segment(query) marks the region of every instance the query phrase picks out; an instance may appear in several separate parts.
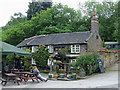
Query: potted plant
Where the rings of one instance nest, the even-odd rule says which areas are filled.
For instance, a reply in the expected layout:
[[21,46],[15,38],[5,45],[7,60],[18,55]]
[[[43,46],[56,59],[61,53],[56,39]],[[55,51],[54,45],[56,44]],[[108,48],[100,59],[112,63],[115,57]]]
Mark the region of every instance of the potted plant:
[[61,75],[60,73],[60,78],[64,78],[65,76],[66,75],[62,73]]
[[53,78],[54,74],[53,72],[50,72],[48,75],[49,78]]
[[82,67],[80,70],[79,76],[80,74],[80,77],[85,77],[86,74],[84,69]]
[[72,75],[70,73],[69,75],[68,73],[67,78],[72,79]]
[[73,73],[72,76],[72,78],[76,79],[76,73]]

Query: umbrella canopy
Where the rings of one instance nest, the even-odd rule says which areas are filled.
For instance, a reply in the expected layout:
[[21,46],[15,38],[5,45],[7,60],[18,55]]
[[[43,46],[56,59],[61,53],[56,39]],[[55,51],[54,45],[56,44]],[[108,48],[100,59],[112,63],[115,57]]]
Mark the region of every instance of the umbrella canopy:
[[21,49],[14,46],[1,41],[0,42],[0,54],[5,55],[14,55],[14,54],[22,56],[30,56],[31,54],[31,53]]

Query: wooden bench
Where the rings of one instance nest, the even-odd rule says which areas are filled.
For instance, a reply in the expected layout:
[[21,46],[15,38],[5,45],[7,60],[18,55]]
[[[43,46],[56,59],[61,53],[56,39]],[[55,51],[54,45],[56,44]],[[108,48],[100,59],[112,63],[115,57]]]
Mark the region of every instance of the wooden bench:
[[20,78],[16,78],[16,81],[18,85],[20,85],[21,79]]
[[[4,87],[7,83],[7,80],[5,79],[0,79],[2,82],[1,83]],[[16,78],[15,81],[16,81],[18,85],[20,85],[21,79],[20,78]]]
[[6,79],[0,79],[2,82],[1,83],[4,87],[6,85],[7,81]]

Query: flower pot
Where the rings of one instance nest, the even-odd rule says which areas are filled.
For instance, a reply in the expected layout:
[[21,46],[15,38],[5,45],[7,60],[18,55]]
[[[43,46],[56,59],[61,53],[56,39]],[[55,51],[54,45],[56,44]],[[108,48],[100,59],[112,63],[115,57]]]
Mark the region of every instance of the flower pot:
[[72,74],[71,76],[70,74],[68,78],[71,79],[72,78]]
[[79,76],[80,74],[80,77],[85,77],[86,73],[84,72],[80,72]]
[[72,75],[72,78],[76,79],[76,75]]
[[64,78],[65,74],[60,74],[60,78]]
[[52,78],[52,75],[49,75],[49,78]]

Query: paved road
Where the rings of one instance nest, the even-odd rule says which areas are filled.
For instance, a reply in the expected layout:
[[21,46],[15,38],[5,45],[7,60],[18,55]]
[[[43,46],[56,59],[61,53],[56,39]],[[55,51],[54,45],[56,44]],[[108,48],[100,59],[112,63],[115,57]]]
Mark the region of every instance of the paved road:
[[18,86],[17,84],[8,83],[5,87],[2,88],[109,88],[107,87],[112,88],[118,88],[118,71],[113,71],[104,73],[101,74],[93,75],[90,77],[86,79],[79,80],[73,81],[55,81],[49,80],[48,82],[44,82],[36,83],[38,82],[32,83],[32,81],[29,81],[28,84],[25,85],[24,83],[20,83],[22,84]]
[[99,74],[95,74],[86,79],[79,80],[73,81],[58,81],[48,80],[48,82],[44,82],[36,83],[38,82],[32,83],[32,81],[29,81],[28,84],[25,85],[24,83],[21,83],[21,85],[13,84],[14,83],[9,83],[5,86],[2,88],[118,88],[118,73],[120,73],[120,71],[117,71],[112,68],[112,71],[107,72]]

